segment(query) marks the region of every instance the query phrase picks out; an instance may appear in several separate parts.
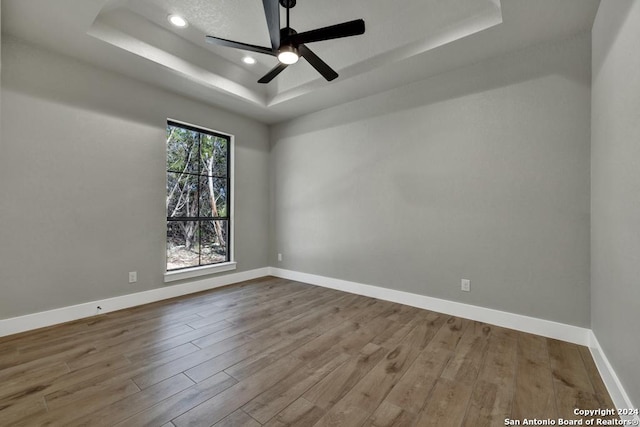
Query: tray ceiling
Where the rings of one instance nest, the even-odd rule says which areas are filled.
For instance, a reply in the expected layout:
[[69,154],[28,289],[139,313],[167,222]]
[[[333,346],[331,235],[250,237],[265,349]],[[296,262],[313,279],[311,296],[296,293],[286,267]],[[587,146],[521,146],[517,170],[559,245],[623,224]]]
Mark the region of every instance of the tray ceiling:
[[[365,35],[309,44],[311,48],[341,75],[335,82],[326,82],[304,59],[289,67],[268,85],[257,84],[257,80],[278,62],[274,57],[212,45],[205,42],[205,34],[269,47],[269,38],[261,0],[56,0],[3,0],[3,31],[105,67],[113,69],[207,102],[256,117],[266,122],[275,122],[409,83],[470,62],[552,37],[567,35],[590,28],[598,5],[598,0],[438,0],[404,0],[400,2],[377,0],[327,0],[321,1],[299,0],[291,12],[291,26],[299,32],[360,18],[366,21]],[[189,26],[183,29],[173,27],[166,18],[171,14],[179,14],[188,20]],[[248,54],[256,59],[256,65],[246,65],[241,59]],[[539,29],[528,22],[532,19],[539,19]],[[284,8],[280,19],[284,27]]]

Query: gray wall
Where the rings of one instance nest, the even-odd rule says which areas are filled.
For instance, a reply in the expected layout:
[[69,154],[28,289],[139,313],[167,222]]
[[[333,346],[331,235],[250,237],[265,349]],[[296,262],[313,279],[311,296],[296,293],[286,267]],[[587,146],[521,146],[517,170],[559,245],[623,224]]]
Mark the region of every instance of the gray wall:
[[640,370],[638,363],[640,340],[637,329],[640,324],[640,69],[639,41],[640,37],[640,2],[632,0],[602,1],[593,28],[592,145],[592,225],[591,230],[592,328],[623,385],[636,407],[640,407]]
[[[1,42],[2,38],[1,23],[1,8],[2,10],[1,1],[0,4],[0,77],[1,75],[1,46],[2,46]],[[0,97],[1,95],[1,90],[0,92]],[[0,112],[1,114],[1,109]],[[0,99],[1,101],[1,97]]]
[[[271,129],[272,240],[271,265],[289,269],[417,293],[586,327],[590,326],[589,302],[590,36],[586,33],[557,43],[538,46],[447,73],[411,85],[299,118]],[[460,278],[471,279],[471,293],[460,292]],[[277,263],[276,254],[283,253],[283,262]]]
[[[11,40],[4,36],[2,50],[2,108],[0,168],[0,319],[166,286],[163,282],[165,235],[165,127],[168,116],[235,135],[236,255],[239,271],[268,266],[268,128],[256,121],[204,105],[115,74]],[[138,284],[128,285],[128,271],[138,271]]]

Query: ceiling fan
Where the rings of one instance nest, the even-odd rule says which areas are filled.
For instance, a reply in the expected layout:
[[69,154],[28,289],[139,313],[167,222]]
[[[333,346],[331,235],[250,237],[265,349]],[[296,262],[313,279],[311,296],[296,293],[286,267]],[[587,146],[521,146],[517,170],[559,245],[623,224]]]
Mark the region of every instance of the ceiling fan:
[[[298,33],[290,27],[289,16],[290,9],[296,5],[296,0],[263,0],[263,2],[271,43],[271,48],[248,44],[224,39],[212,36],[206,36],[207,41],[214,44],[265,54],[277,57],[280,63],[259,80],[258,83],[268,83],[272,80],[289,65],[296,63],[301,55],[328,81],[331,81],[338,77],[337,73],[304,44],[364,34],[365,30],[364,20],[360,19],[304,32]],[[286,9],[286,27],[280,29],[280,13],[278,3]]]

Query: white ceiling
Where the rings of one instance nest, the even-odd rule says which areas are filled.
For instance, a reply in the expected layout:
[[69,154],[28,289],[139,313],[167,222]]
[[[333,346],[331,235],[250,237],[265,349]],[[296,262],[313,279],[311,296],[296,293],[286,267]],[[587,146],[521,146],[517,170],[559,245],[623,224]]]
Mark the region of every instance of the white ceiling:
[[[590,29],[600,0],[404,0],[400,2],[384,0],[326,0],[322,1],[302,0],[291,11],[291,26],[299,32],[360,18],[366,21],[366,33],[360,36],[309,44],[310,48],[338,72],[341,77],[328,83],[304,60],[289,67],[268,85],[257,84],[257,80],[277,63],[277,59],[267,55],[251,54],[258,62],[250,67],[241,61],[246,52],[205,43],[205,34],[263,46],[270,46],[262,2],[256,0],[2,0],[2,29],[4,33],[203,101],[271,124],[413,82],[446,71],[536,43],[562,38]],[[185,30],[172,27],[166,19],[172,12],[183,16],[191,23]],[[285,25],[284,9],[280,21]]]

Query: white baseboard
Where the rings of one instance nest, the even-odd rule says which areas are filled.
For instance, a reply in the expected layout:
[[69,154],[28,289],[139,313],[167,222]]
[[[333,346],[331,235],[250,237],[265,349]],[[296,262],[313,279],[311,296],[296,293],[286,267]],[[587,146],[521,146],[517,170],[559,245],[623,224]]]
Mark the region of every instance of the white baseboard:
[[516,314],[462,303],[430,297],[422,295],[327,277],[270,267],[270,274],[277,277],[298,281],[352,293],[407,305],[504,327],[565,341],[589,347],[590,342],[591,330],[584,328]]
[[[607,358],[594,333],[591,331],[590,336],[591,342],[589,346],[594,361],[607,388],[616,408],[625,409],[629,409],[636,408],[626,392],[612,366]],[[640,425],[640,416],[634,416],[621,417],[623,420],[634,421],[636,425]]]
[[[212,289],[269,275],[282,278],[403,304],[478,321],[586,346],[590,348],[594,361],[617,408],[635,408],[624,389],[593,332],[589,329],[477,306],[354,282],[272,267],[267,267],[248,271],[224,275],[187,283],[159,288],[147,291],[105,299],[18,317],[0,320],[0,337],[88,317],[98,314],[96,307],[101,306],[100,314]],[[640,423],[640,417],[627,418],[634,422]]]
[[[593,334],[591,330],[583,328],[492,309],[364,284],[316,275],[271,267],[265,267],[244,272],[234,273],[162,288],[95,301],[7,319],[0,320],[0,337],[123,309],[215,288],[270,275],[283,278],[394,302],[518,330],[587,346],[591,346]],[[100,305],[101,311],[96,310]]]
[[[622,409],[631,409],[636,408],[628,396],[606,356],[592,330],[565,324],[472,305],[434,298],[412,293],[390,289],[311,274],[270,267],[269,274],[276,277],[293,280],[342,291],[399,303],[451,315],[504,327],[573,343],[589,347],[595,363],[616,407]],[[628,425],[640,425],[640,417],[622,417],[623,420],[628,420],[634,423]]]
[[[218,276],[177,285],[172,285],[150,290],[61,308],[7,319],[0,320],[0,337],[54,325],[83,318],[167,299],[212,289],[223,286],[244,281],[266,276],[270,273],[268,267]],[[97,309],[99,305],[101,309],[99,313]]]

